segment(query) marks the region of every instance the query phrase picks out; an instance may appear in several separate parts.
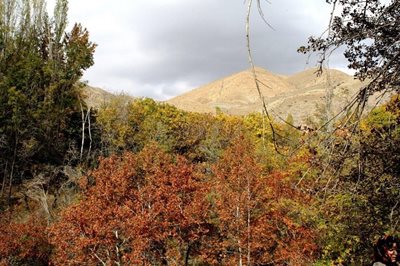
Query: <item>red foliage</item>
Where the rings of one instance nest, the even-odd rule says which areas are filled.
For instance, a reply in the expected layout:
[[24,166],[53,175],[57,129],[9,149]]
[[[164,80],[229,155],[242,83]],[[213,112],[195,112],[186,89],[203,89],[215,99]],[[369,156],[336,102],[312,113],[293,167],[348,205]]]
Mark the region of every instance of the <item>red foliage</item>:
[[215,248],[213,254],[208,254],[208,262],[228,265],[239,264],[266,264],[283,265],[288,263],[292,265],[304,265],[309,263],[316,248],[314,241],[314,233],[310,228],[295,221],[290,216],[288,207],[282,204],[282,200],[289,199],[301,203],[302,195],[290,187],[289,183],[285,181],[283,174],[277,173],[265,176],[256,161],[251,143],[242,137],[235,141],[232,147],[227,150],[220,161],[214,166],[215,180],[215,223],[219,230],[220,239],[216,239]]
[[45,221],[35,216],[32,216],[25,222],[18,223],[10,220],[9,215],[3,214],[0,218],[0,265],[12,265],[18,262],[28,265],[31,264],[40,265],[44,265],[48,262],[51,250],[49,242],[47,240],[46,229],[46,225]]
[[[203,177],[194,171],[193,167],[182,157],[173,158],[152,145],[137,155],[127,153],[120,158],[114,157],[102,160],[99,168],[91,174],[83,185],[86,189],[81,202],[65,210],[60,219],[51,229],[51,240],[55,247],[54,263],[62,265],[68,263],[69,265],[105,263],[110,264],[120,263],[129,264],[137,264],[168,263],[174,260],[182,265],[189,246],[200,239],[207,232],[205,220],[208,207],[204,197],[208,187],[202,181]],[[90,179],[93,179],[94,185],[90,186]]]
[[263,265],[267,264],[282,265],[305,265],[311,260],[316,247],[314,243],[314,232],[301,219],[297,219],[291,204],[304,205],[308,199],[290,186],[283,173],[278,172],[263,176],[262,169],[254,156],[254,150],[250,142],[244,138],[239,138],[224,154],[217,164],[213,167],[213,176],[206,177],[195,170],[194,166],[182,157],[173,157],[163,152],[154,146],[149,146],[138,154],[125,153],[121,158],[115,156],[101,160],[100,166],[82,182],[83,194],[81,201],[65,210],[58,221],[50,229],[51,243],[55,246],[53,262],[58,265],[104,264],[153,265],[169,264],[182,265],[195,258],[197,262],[213,264],[232,265],[237,263]]
[[[275,228],[269,233],[259,234],[258,237],[263,238],[269,235],[271,239],[275,242],[276,247],[274,251],[273,261],[278,265],[288,263],[292,265],[309,265],[311,260],[317,255],[318,247],[316,243],[317,238],[317,234],[309,224],[296,216],[301,216],[302,209],[307,209],[311,203],[309,196],[304,194],[299,190],[293,188],[292,183],[287,178],[285,173],[276,172],[269,175],[266,179],[266,184],[270,191],[271,195],[270,210],[263,217],[264,220],[269,220],[269,224],[275,225]],[[266,224],[266,221],[261,221],[260,224]]]

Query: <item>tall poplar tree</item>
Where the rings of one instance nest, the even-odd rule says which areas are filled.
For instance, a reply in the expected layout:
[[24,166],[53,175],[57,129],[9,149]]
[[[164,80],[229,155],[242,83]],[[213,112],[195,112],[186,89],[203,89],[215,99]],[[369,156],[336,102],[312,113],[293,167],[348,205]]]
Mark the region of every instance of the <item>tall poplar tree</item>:
[[81,89],[77,84],[85,69],[94,64],[93,55],[96,45],[89,41],[89,32],[79,24],[75,24],[70,32],[66,32],[67,20],[68,0],[57,0],[53,18],[49,17],[46,10],[46,2],[42,0],[0,0],[0,7],[0,160],[1,194],[10,197],[13,185],[33,176],[39,165],[48,165],[57,166],[63,163],[66,152],[74,143],[79,141],[80,133],[80,107]]

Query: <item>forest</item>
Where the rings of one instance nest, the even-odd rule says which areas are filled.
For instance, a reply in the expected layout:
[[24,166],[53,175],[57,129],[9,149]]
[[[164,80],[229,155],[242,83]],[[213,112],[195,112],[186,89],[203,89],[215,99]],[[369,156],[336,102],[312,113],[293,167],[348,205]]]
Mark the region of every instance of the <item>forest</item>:
[[[332,5],[341,4],[343,8],[341,15],[331,19],[331,30],[327,37],[310,38],[308,44],[298,49],[301,53],[318,52],[321,65],[332,50],[345,45],[345,56],[356,73],[355,78],[370,81],[339,116],[328,116],[329,106],[320,106],[322,111],[311,118],[307,130],[293,126],[293,118],[289,115],[285,121],[277,121],[261,112],[236,117],[219,111],[214,115],[182,111],[171,105],[143,97],[129,102],[122,95],[96,109],[86,106],[82,78],[84,71],[93,65],[96,46],[89,38],[89,31],[78,23],[67,32],[68,0],[58,0],[52,16],[47,15],[45,0],[0,0],[0,265],[325,265],[371,265],[373,261],[373,245],[383,234],[399,236],[400,203],[400,65],[400,1],[394,0],[385,6],[376,0],[358,1],[326,1]],[[368,98],[375,93],[390,95],[389,100],[366,113],[363,107]]]

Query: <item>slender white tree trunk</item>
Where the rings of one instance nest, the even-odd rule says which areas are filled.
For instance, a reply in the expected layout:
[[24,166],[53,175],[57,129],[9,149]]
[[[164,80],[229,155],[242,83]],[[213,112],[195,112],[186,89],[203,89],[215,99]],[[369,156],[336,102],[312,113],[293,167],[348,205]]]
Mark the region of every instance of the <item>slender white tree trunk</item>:
[[15,163],[16,159],[17,147],[17,143],[18,141],[16,140],[13,157],[11,168],[10,176],[9,180],[9,184],[8,201],[10,205],[12,190],[12,186],[14,171]]
[[251,224],[250,226],[251,218],[251,204],[250,206],[251,200],[251,189],[250,178],[248,175],[247,180],[247,266],[250,266],[251,264],[251,245],[250,247],[251,239]]
[[83,152],[84,143],[85,135],[85,116],[82,104],[80,98],[79,100],[81,111],[82,127],[82,138],[81,145],[80,156],[80,160],[82,160]]
[[89,141],[88,160],[91,152],[92,141],[91,128],[91,124],[90,115],[91,107],[89,107],[87,115],[88,125],[88,131],[90,143]]
[[238,200],[238,205],[236,209],[236,213],[237,229],[237,238],[238,250],[239,258],[238,265],[241,266],[243,265],[242,256],[242,252],[240,236],[240,208],[239,206],[240,200]]

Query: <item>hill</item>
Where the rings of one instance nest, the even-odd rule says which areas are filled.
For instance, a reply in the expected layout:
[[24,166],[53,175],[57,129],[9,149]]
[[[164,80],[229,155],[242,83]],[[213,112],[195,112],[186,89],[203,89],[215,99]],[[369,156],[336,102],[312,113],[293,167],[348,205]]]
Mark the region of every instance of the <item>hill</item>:
[[[340,71],[332,69],[324,71],[322,75],[317,77],[316,73],[316,69],[312,68],[289,76],[272,73],[264,69],[257,67],[256,70],[257,77],[261,85],[261,91],[267,104],[268,109],[274,116],[278,116],[284,119],[288,114],[292,114],[296,122],[302,122],[308,117],[316,114],[318,106],[322,106],[325,102],[326,91],[329,86],[332,88],[334,96],[332,102],[333,112],[338,112],[352,97],[359,89],[363,84],[352,77]],[[237,115],[242,115],[254,112],[260,112],[262,109],[262,103],[258,94],[252,74],[250,70],[246,70],[218,80],[171,99],[166,102],[188,111],[215,113],[217,108],[226,113]]]
[[127,95],[118,95],[110,93],[102,89],[94,87],[88,86],[83,87],[83,92],[85,96],[85,101],[88,106],[93,108],[97,108],[103,105],[108,103],[113,99],[117,97],[121,97],[126,98],[126,101],[130,101],[134,99],[134,97]]

